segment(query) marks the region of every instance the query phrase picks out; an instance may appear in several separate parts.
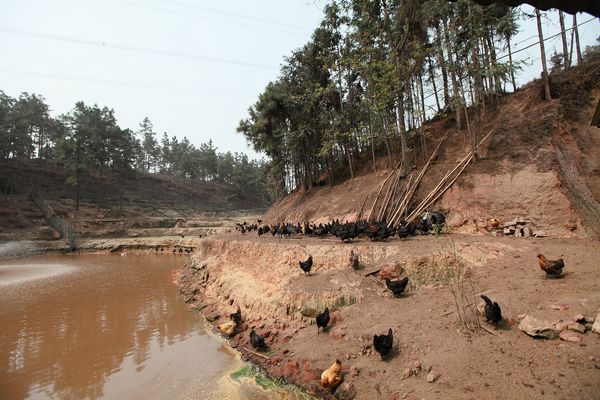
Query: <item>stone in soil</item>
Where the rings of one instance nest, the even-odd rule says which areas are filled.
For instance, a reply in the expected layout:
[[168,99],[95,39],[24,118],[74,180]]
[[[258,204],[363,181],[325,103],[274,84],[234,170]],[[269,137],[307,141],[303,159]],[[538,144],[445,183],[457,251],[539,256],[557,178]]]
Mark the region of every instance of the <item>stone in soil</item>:
[[440,376],[440,374],[434,370],[432,369],[427,376],[427,382],[432,383],[436,381]]
[[593,324],[591,329],[593,333],[594,332],[600,334],[600,313],[599,313],[596,318]]
[[582,339],[581,335],[575,332],[574,332],[566,330],[561,332],[559,336],[562,340],[575,343],[579,343],[583,340]]
[[554,325],[547,321],[541,320],[531,316],[527,316],[519,323],[518,327],[520,330],[533,337],[537,337],[549,339],[554,339],[558,337],[560,332]]

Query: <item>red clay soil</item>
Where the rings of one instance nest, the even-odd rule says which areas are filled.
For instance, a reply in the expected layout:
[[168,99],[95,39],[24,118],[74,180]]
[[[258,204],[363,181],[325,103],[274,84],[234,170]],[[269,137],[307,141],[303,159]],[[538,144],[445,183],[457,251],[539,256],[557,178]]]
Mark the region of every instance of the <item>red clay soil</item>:
[[[232,234],[201,241],[189,264],[179,274],[178,281],[187,302],[216,325],[230,320],[228,315],[240,307],[244,321],[239,331],[230,341],[245,357],[266,370],[269,375],[300,386],[319,398],[396,399],[600,399],[600,335],[589,331],[581,334],[566,329],[562,335],[574,335],[579,344],[562,340],[534,339],[518,329],[517,324],[526,315],[553,322],[571,322],[576,314],[583,314],[589,320],[596,318],[600,310],[600,248],[597,241],[559,238],[499,238],[468,235],[427,236],[376,244],[361,239],[349,245],[328,239],[282,239]],[[483,304],[478,294],[485,293],[501,305],[504,321],[498,330],[479,317],[482,328],[465,329],[458,319],[455,294],[466,293],[466,307],[473,312]],[[407,293],[403,298],[393,298],[378,277],[365,277],[365,272],[380,266],[401,265],[412,280]],[[564,257],[566,274],[562,279],[547,279],[538,266],[536,256],[540,251],[550,258]],[[344,381],[334,394],[322,388],[317,378],[337,359],[341,361]],[[394,333],[395,347],[392,357],[384,362],[372,348],[373,334],[385,334],[390,327]],[[266,337],[269,348],[266,359],[248,352],[250,328]],[[317,334],[314,316],[327,306],[333,311],[330,330]],[[463,290],[448,283],[448,278],[458,267],[466,268]],[[314,274],[305,277],[297,264],[309,254],[315,259]],[[349,265],[348,257],[350,250],[359,255],[364,269],[355,272]]]

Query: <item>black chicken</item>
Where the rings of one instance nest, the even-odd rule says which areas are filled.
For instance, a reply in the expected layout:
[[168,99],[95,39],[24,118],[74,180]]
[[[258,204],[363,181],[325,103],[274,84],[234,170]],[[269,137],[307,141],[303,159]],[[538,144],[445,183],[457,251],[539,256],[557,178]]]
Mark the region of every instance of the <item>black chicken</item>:
[[316,320],[317,328],[319,333],[319,328],[323,328],[324,331],[329,322],[330,319],[329,310],[327,306],[322,314],[317,315]]
[[396,231],[398,237],[403,238],[407,238],[407,237],[415,234],[416,224],[413,222],[407,223],[403,220],[400,225],[398,227]]
[[392,348],[393,344],[393,336],[392,329],[390,328],[387,335],[374,335],[373,342],[373,346],[376,351],[380,354],[382,359],[389,354]]
[[299,261],[300,268],[304,271],[305,274],[307,274],[308,272],[309,276],[312,268],[313,262],[313,260],[312,255],[309,255],[308,259],[305,261]]
[[497,302],[492,302],[486,295],[481,295],[481,297],[485,302],[485,309],[484,309],[486,320],[492,324],[497,325],[502,319],[501,311],[500,307]]
[[241,313],[241,311],[239,307],[235,313],[230,314],[230,319],[234,321],[235,321],[237,326],[240,326],[242,322]]
[[259,335],[252,329],[250,333],[250,342],[253,347],[258,350],[264,350],[266,347],[265,341],[264,337],[263,337]]
[[399,297],[405,290],[408,283],[409,279],[410,278],[406,277],[400,280],[396,280],[392,281],[393,280],[387,279],[385,280],[386,286],[393,294],[395,297]]

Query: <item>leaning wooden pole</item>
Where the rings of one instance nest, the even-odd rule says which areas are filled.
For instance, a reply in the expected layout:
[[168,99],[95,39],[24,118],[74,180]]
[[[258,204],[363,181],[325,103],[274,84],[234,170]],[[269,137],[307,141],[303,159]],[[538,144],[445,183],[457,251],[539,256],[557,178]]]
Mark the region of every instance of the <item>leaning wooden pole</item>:
[[367,200],[369,198],[369,194],[366,195],[361,207],[357,216],[357,220],[359,220],[361,219],[363,210]]
[[[466,168],[473,158],[473,152],[471,152],[466,156],[457,164],[453,170],[446,174],[434,189],[419,204],[410,214],[407,219],[407,222],[411,222],[425,209],[435,203],[454,183]],[[493,129],[478,143],[477,148],[492,135],[495,129]],[[455,176],[451,176],[458,170]]]
[[[417,177],[411,188],[409,190],[402,201],[403,207],[397,211],[401,212],[402,208],[406,208],[415,192],[421,180],[428,168],[430,164],[437,154],[445,138],[444,137],[438,144],[430,157],[428,161],[422,169],[420,173]],[[394,219],[399,215],[397,214],[392,217],[392,220],[388,223],[390,227]]]
[[371,216],[378,201],[381,193],[386,184],[393,175],[400,163],[391,171],[391,172],[382,184],[377,194],[376,195],[366,220],[370,220]]

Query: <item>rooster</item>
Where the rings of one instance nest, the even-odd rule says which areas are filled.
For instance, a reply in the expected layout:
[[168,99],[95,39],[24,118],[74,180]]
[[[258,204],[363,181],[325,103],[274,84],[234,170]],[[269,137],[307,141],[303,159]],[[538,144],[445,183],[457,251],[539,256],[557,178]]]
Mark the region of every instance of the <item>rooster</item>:
[[342,379],[341,376],[341,363],[338,358],[327,370],[325,370],[321,375],[321,384],[326,388],[334,389],[340,384]]
[[330,319],[329,310],[327,306],[322,314],[317,315],[316,320],[317,327],[319,333],[319,328],[323,328],[324,331],[329,322]]
[[395,297],[399,297],[405,290],[407,286],[409,279],[410,278],[406,277],[400,280],[396,280],[392,281],[393,280],[387,279],[385,281],[386,287],[392,292]]
[[502,320],[501,309],[497,302],[492,302],[486,295],[481,295],[481,298],[486,302],[484,310],[486,320],[494,325],[496,325]]
[[547,260],[542,254],[538,253],[537,256],[539,265],[542,270],[546,272],[547,276],[553,278],[559,278],[562,274],[564,266],[564,262],[562,258],[555,260]]
[[312,255],[309,255],[308,259],[305,261],[299,261],[300,268],[304,271],[305,275],[308,273],[309,276],[312,268],[313,262],[313,260]]
[[380,354],[382,359],[389,354],[392,348],[393,344],[393,333],[391,328],[390,328],[387,335],[374,335],[373,342],[373,346],[376,351]]
[[263,337],[259,335],[252,329],[250,333],[250,341],[253,347],[258,350],[264,350],[266,347],[265,341]]

